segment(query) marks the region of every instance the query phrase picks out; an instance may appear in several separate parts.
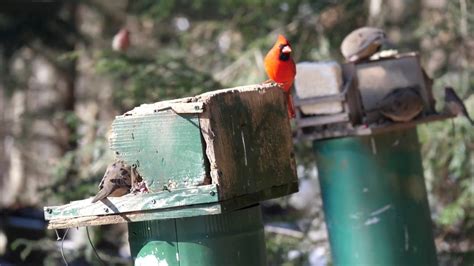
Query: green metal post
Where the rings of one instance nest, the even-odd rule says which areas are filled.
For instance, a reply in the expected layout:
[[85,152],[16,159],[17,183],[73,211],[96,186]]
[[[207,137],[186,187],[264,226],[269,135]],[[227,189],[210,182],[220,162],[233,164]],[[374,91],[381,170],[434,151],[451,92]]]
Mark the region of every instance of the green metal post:
[[388,133],[361,137],[350,137],[315,141],[313,145],[317,160],[324,208],[334,265],[437,265],[436,250],[434,245],[431,220],[423,174],[418,137],[415,128],[402,131],[393,131]]
[[154,220],[142,222],[129,223],[129,241],[132,255],[135,260],[135,265],[213,265],[266,265],[265,247],[262,217],[259,204],[255,206],[224,214],[202,216],[163,220]]

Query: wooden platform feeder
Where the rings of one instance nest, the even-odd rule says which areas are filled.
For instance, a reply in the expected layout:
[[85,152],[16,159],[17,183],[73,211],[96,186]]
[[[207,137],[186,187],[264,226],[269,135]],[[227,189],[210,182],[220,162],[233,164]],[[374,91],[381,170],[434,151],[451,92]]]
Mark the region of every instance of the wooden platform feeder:
[[140,174],[147,183],[150,193],[140,194],[129,194],[121,197],[111,198],[92,204],[90,198],[72,202],[66,205],[44,207],[45,219],[49,221],[48,228],[61,228],[187,217],[205,215],[221,214],[256,204],[261,201],[294,193],[298,190],[289,119],[287,115],[285,98],[281,90],[272,84],[243,87],[214,91],[193,97],[142,105],[116,118],[112,126],[112,134],[110,138],[110,147],[116,153],[116,157],[131,165],[136,164]]
[[[349,136],[360,136],[369,135],[401,129],[414,127],[418,124],[450,118],[451,116],[437,113],[435,109],[435,102],[432,92],[432,81],[425,73],[420,64],[418,53],[395,54],[390,57],[357,64],[339,64],[335,62],[297,64],[296,89],[295,104],[297,108],[296,129],[295,140],[313,140]],[[400,123],[391,122],[383,118],[376,107],[378,102],[387,94],[395,88],[415,87],[419,92],[423,100],[424,106],[422,113],[410,122]]]

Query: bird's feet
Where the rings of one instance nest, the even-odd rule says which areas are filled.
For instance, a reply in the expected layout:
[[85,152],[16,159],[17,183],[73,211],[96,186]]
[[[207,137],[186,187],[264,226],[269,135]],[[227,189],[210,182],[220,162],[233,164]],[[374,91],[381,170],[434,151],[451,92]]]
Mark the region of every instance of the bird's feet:
[[283,83],[279,83],[271,79],[269,79],[265,81],[261,84],[266,84],[273,83],[277,85],[279,87],[283,88],[285,84]]

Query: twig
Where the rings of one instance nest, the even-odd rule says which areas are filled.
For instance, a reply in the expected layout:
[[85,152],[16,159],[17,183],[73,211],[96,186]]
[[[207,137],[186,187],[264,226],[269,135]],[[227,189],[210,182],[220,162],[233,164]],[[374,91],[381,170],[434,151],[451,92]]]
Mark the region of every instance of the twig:
[[460,19],[460,32],[463,39],[464,39],[467,37],[468,33],[467,12],[467,4],[465,0],[461,0],[459,1],[461,14]]
[[89,231],[87,226],[86,225],[86,230],[88,239],[91,246],[96,256],[101,263],[102,265],[106,265],[105,263],[99,255],[98,252],[93,244],[91,239],[90,236]]
[[269,225],[265,225],[264,228],[265,231],[268,232],[283,235],[288,236],[299,239],[303,239],[304,238],[304,234],[300,231],[295,230],[286,228]]
[[65,257],[64,252],[64,241],[68,233],[69,229],[70,228],[67,228],[62,238],[62,239],[60,238],[58,233],[56,229],[55,232],[56,230],[57,240],[60,240],[61,239],[61,250],[60,248],[62,258],[66,266],[68,266],[69,265]]

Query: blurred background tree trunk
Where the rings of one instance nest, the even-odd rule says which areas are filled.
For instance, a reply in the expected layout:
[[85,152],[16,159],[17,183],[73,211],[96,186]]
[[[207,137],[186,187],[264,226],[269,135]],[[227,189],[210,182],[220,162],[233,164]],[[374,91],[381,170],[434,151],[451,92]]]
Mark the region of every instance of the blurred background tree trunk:
[[[60,60],[60,55],[74,52],[76,41],[58,31],[56,35],[50,36],[48,40],[29,39],[23,47],[8,55],[8,60],[3,56],[2,74],[16,77],[15,85],[4,83],[13,82],[3,75],[2,81],[2,118],[3,125],[1,133],[3,137],[2,147],[1,166],[7,171],[2,171],[1,179],[3,184],[0,190],[2,197],[1,205],[8,206],[12,204],[29,205],[41,204],[42,199],[37,192],[43,187],[50,183],[50,178],[52,165],[68,152],[77,148],[77,121],[75,121],[75,110],[76,100],[75,91],[77,74],[76,65],[77,59]],[[76,14],[76,3],[69,3],[63,12],[63,27],[75,32]],[[45,27],[57,27],[51,22],[46,22]],[[66,175],[72,175],[74,170],[71,166]],[[46,42],[56,43],[52,49]],[[34,32],[24,33],[32,36]]]

